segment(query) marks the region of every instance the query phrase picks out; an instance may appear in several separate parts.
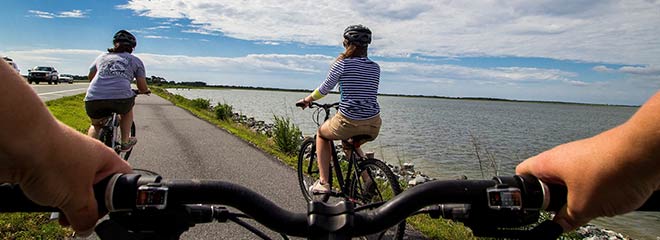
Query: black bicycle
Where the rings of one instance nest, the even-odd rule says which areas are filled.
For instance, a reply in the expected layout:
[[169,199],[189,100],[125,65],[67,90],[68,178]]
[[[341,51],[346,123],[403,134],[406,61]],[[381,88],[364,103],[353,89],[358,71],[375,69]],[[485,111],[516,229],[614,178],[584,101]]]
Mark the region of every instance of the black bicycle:
[[[103,127],[100,130],[98,139],[102,142],[107,146],[111,148],[124,159],[128,160],[132,151],[132,147],[129,151],[122,151],[121,146],[121,132],[120,123],[121,119],[119,114],[113,112],[111,116],[107,117],[104,121]],[[136,137],[136,132],[135,123],[133,122],[131,126],[130,137]]]
[[[122,145],[121,147],[122,140],[120,122],[121,122],[121,118],[119,114],[114,111],[111,115],[104,119],[104,124],[100,130],[98,139],[102,142],[107,146],[111,148],[124,159],[128,160],[132,152],[132,148],[127,151],[122,151]],[[135,122],[132,122],[129,137],[136,137],[136,129]],[[133,91],[138,95],[141,94],[150,94],[150,91],[143,93],[139,93],[139,91],[134,89]]]
[[[331,160],[328,185],[333,186],[334,177],[337,182],[338,191],[333,188],[328,194],[314,195],[309,189],[315,180],[319,178],[319,172],[316,151],[316,135],[303,139],[298,156],[297,170],[300,189],[307,201],[319,200],[326,203],[330,197],[339,197],[353,202],[362,207],[368,208],[389,200],[402,192],[398,179],[386,163],[371,156],[362,156],[356,151],[363,139],[369,136],[355,136],[343,141],[341,147],[335,146],[334,142],[331,143]],[[329,119],[331,109],[338,109],[339,103],[323,104],[311,102],[309,108],[317,108],[312,115],[315,122],[319,128],[322,123]],[[366,238],[373,239],[403,239],[406,224],[404,219],[392,228]],[[339,157],[337,148],[344,148],[347,156],[343,159]],[[324,113],[323,121],[319,121],[321,113]]]
[[[103,212],[109,211],[109,218],[96,226],[95,230],[100,239],[178,239],[181,234],[200,223],[223,222],[232,221],[255,233],[259,238],[270,239],[266,235],[240,219],[251,218],[270,229],[280,233],[285,240],[288,236],[305,237],[311,239],[346,239],[378,233],[399,223],[409,216],[426,213],[433,218],[444,218],[462,222],[472,229],[474,236],[516,239],[556,239],[562,232],[561,226],[549,220],[539,223],[541,210],[557,211],[566,203],[566,188],[558,185],[547,185],[530,175],[497,177],[490,180],[436,180],[413,187],[386,202],[377,204],[377,208],[356,206],[353,201],[343,201],[333,204],[316,201],[309,202],[307,212],[297,213],[283,209],[263,196],[243,186],[228,182],[209,180],[167,180],[151,173],[139,174],[116,174],[101,181],[94,187],[99,210]],[[52,212],[58,209],[38,205],[27,199],[17,184],[1,184],[0,189],[0,212]],[[660,191],[656,191],[637,211],[660,211]],[[233,212],[228,207],[234,208],[241,212]]]

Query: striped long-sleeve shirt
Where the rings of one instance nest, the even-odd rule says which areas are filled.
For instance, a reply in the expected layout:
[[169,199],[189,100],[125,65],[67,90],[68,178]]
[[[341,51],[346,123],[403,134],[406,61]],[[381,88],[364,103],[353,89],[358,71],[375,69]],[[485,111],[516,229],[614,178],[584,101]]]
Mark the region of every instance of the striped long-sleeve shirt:
[[380,110],[377,98],[380,74],[380,68],[378,64],[365,57],[360,58],[349,58],[337,61],[332,66],[325,81],[320,86],[317,90],[321,95],[326,95],[339,83],[340,101],[339,111],[345,116],[351,119],[358,120],[362,120],[371,118],[380,113]]

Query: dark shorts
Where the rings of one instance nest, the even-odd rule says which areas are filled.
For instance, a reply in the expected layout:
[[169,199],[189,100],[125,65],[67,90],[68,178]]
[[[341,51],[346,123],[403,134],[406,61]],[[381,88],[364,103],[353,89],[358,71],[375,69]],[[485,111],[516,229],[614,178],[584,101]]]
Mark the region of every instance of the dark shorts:
[[132,98],[120,99],[94,100],[85,102],[85,106],[86,112],[89,117],[93,119],[100,119],[106,117],[111,116],[113,112],[120,114],[125,114],[129,112],[133,108],[135,101],[135,97],[130,97]]

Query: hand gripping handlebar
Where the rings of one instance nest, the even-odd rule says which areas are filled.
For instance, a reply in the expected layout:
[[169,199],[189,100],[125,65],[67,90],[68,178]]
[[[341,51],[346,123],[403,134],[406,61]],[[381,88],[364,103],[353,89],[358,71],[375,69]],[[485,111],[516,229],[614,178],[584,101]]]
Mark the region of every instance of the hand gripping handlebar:
[[[209,180],[166,180],[159,176],[132,174],[117,174],[96,184],[95,191],[101,212],[110,211],[110,219],[97,227],[97,232],[102,239],[124,238],[128,235],[117,235],[120,229],[128,234],[145,232],[154,233],[151,238],[176,238],[197,223],[227,220],[229,211],[216,205],[230,206],[237,209],[266,227],[286,235],[322,239],[332,236],[339,239],[376,233],[395,225],[406,217],[422,213],[463,222],[476,236],[502,237],[524,239],[556,239],[562,231],[558,224],[548,221],[537,225],[540,210],[555,211],[565,205],[566,191],[564,186],[544,184],[532,176],[495,177],[491,180],[455,180],[431,181],[409,189],[373,209],[363,211],[349,202],[341,202],[334,205],[320,202],[309,202],[307,213],[296,213],[285,210],[261,195],[247,188],[233,183]],[[17,185],[5,184],[0,186],[0,212],[26,212],[57,211],[53,208],[40,206],[29,201]],[[660,211],[660,193],[656,192],[638,211]],[[515,227],[536,226],[531,230],[510,230]],[[112,232],[110,237],[103,238],[101,232]],[[100,230],[101,226],[113,228],[112,231]]]

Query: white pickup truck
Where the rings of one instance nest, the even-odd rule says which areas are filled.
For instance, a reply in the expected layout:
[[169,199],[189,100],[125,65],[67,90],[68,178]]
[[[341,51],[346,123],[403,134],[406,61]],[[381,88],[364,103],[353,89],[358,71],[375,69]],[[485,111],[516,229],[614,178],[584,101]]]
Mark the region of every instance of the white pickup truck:
[[39,84],[41,82],[48,82],[48,84],[52,84],[53,83],[58,84],[59,82],[59,75],[57,71],[54,67],[46,66],[37,66],[33,68],[28,70],[28,81],[30,84],[34,82],[35,84]]

